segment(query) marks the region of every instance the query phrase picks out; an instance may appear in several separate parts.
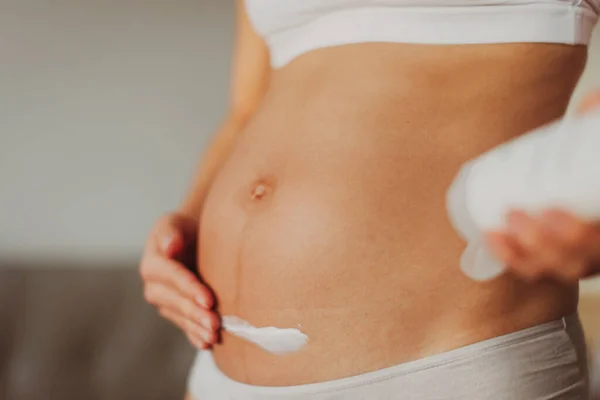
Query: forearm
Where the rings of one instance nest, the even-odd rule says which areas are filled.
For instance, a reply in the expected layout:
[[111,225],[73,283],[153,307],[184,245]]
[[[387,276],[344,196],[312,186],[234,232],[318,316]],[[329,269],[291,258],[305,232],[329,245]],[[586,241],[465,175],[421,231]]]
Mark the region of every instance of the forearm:
[[200,215],[204,199],[214,178],[233,148],[239,134],[243,128],[247,119],[241,116],[237,116],[232,114],[224,120],[215,137],[205,154],[201,159],[198,166],[190,188],[186,196],[178,209],[183,214],[198,218]]

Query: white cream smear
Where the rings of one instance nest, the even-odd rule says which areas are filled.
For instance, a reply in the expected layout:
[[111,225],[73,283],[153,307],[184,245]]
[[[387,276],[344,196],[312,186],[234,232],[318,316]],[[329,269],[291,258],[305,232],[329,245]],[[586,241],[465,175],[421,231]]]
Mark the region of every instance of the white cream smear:
[[222,328],[233,335],[244,339],[274,354],[283,354],[298,351],[308,342],[308,336],[298,329],[292,328],[288,328],[282,329],[274,327],[255,327],[238,317],[234,316],[224,316],[222,319]]

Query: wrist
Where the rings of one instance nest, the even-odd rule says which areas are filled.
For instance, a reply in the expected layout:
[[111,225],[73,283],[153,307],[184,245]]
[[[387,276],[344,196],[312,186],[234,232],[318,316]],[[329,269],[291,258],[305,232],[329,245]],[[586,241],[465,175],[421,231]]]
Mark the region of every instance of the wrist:
[[200,209],[198,208],[183,206],[178,207],[180,208],[175,209],[174,213],[186,218],[192,219],[198,221],[200,218]]
[[203,201],[198,201],[198,199],[188,199],[181,204],[175,211],[176,213],[188,218],[191,218],[195,220],[199,220],[200,218],[203,206]]
[[190,191],[187,196],[185,196],[182,202],[176,211],[182,215],[199,221],[201,215],[204,204],[205,196],[208,191],[208,184],[203,181],[199,183],[196,183]]

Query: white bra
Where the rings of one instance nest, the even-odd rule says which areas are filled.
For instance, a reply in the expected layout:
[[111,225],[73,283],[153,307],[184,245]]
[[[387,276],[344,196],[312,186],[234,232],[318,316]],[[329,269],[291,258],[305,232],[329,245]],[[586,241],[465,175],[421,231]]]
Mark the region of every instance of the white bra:
[[276,68],[283,66],[298,56],[311,50],[338,45],[365,42],[394,42],[436,44],[460,44],[526,42],[539,42],[573,44],[588,44],[600,13],[600,0],[246,0],[247,12],[255,29],[265,40],[270,49],[272,66]]

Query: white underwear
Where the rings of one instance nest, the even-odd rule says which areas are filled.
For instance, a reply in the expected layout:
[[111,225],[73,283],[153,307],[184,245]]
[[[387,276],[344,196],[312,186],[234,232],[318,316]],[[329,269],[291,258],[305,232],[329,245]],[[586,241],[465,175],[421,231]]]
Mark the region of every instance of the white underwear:
[[253,386],[235,381],[228,377],[215,365],[211,352],[205,351],[199,353],[189,377],[189,391],[194,400],[381,400],[452,400],[534,400],[549,399],[572,400],[588,400],[589,388],[585,340],[577,314],[558,320],[487,340],[433,356],[356,376],[326,382],[296,386],[274,387]]

